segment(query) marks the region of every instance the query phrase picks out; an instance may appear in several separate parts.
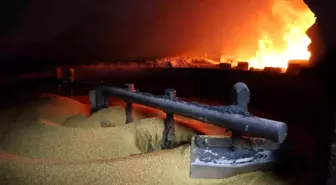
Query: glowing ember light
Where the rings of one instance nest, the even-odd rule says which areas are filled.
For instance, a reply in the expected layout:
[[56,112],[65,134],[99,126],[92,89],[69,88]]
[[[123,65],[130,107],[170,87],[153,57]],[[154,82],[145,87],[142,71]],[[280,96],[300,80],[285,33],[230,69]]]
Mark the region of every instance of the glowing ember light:
[[[249,66],[258,69],[262,69],[266,67],[277,67],[281,68],[286,69],[290,60],[295,60],[308,61],[310,57],[310,53],[307,48],[311,41],[306,34],[306,30],[315,22],[315,18],[313,13],[307,7],[303,9],[297,9],[293,7],[290,1],[278,0],[273,3],[272,11],[273,15],[283,23],[283,28],[275,28],[267,32],[263,30],[263,37],[258,40],[258,49],[255,56],[253,57],[243,59],[239,58],[239,61],[249,61]],[[282,39],[279,38],[279,36],[274,36],[273,32],[278,32],[282,30]],[[268,20],[268,24],[272,24],[272,20]],[[274,40],[275,41],[281,40],[275,44]]]

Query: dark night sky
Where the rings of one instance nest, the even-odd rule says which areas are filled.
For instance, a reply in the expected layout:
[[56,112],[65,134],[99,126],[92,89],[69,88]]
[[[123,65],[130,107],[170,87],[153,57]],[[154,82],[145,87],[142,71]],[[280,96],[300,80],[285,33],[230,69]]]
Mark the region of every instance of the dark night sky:
[[138,60],[156,57],[174,55],[189,52],[204,54],[217,55],[223,49],[229,53],[234,53],[237,48],[242,48],[247,51],[255,52],[256,46],[255,39],[257,38],[256,23],[260,15],[271,15],[271,0],[140,0],[28,0],[7,0],[7,2],[1,2],[1,16],[0,20],[2,23],[0,39],[0,56],[4,57],[15,56],[20,56],[37,59],[51,59],[59,61],[76,61],[80,62],[96,60]]

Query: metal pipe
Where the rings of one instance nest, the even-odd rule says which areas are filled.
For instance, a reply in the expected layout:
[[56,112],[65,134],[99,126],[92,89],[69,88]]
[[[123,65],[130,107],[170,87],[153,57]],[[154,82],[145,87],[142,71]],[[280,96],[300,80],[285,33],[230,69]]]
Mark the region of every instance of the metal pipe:
[[[129,101],[151,107],[163,110],[163,111],[177,114],[186,117],[210,123],[216,125],[220,126],[251,135],[252,136],[257,136],[277,142],[283,142],[286,137],[287,133],[287,126],[285,123],[252,116],[248,116],[244,115],[228,113],[222,108],[223,111],[219,111],[222,109],[212,109],[209,107],[205,107],[199,106],[185,102],[174,100],[166,99],[168,98],[137,92],[132,92],[125,89],[114,87],[99,87],[95,89],[101,91],[104,96],[113,96]],[[228,109],[234,108],[234,106],[231,106],[226,108]]]

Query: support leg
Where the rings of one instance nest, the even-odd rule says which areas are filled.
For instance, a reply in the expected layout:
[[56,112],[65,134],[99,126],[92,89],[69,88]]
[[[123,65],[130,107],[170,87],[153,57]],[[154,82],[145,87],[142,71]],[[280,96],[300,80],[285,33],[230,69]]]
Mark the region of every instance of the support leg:
[[[133,122],[133,115],[132,111],[133,113],[132,103],[130,102],[126,102],[126,124]],[[129,91],[134,91],[134,84],[127,84],[127,87]]]
[[100,91],[96,90],[90,90],[89,93],[89,100],[91,108],[91,114],[94,113],[103,108],[107,108],[108,106],[108,102],[107,100]]
[[[163,133],[162,149],[166,149],[173,148],[175,145],[176,138],[175,137],[174,118],[174,114],[170,113],[166,113],[165,126]],[[172,100],[176,99],[176,91],[172,89],[169,89],[165,91],[165,95],[170,99]]]

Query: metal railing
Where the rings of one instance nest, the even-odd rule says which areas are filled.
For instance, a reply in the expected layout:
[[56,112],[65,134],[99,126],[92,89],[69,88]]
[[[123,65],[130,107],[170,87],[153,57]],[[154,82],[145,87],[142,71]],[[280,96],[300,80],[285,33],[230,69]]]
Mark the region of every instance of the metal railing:
[[287,125],[282,122],[257,117],[250,114],[247,109],[248,104],[250,100],[250,92],[247,86],[241,82],[234,84],[233,93],[234,101],[232,105],[228,106],[213,106],[191,102],[186,102],[177,98],[175,90],[171,89],[166,90],[165,95],[156,95],[135,91],[133,84],[129,84],[127,88],[123,88],[103,86],[97,87],[90,91],[89,95],[92,114],[100,109],[108,107],[108,97],[113,96],[121,99],[127,102],[126,111],[126,123],[132,122],[132,103],[135,103],[162,110],[166,112],[165,127],[163,135],[163,148],[169,148],[173,145],[174,139],[174,121],[173,116],[174,114],[220,126],[232,130],[233,135],[237,135],[248,134],[249,136],[262,137],[266,139],[280,143],[284,141],[287,135]]

